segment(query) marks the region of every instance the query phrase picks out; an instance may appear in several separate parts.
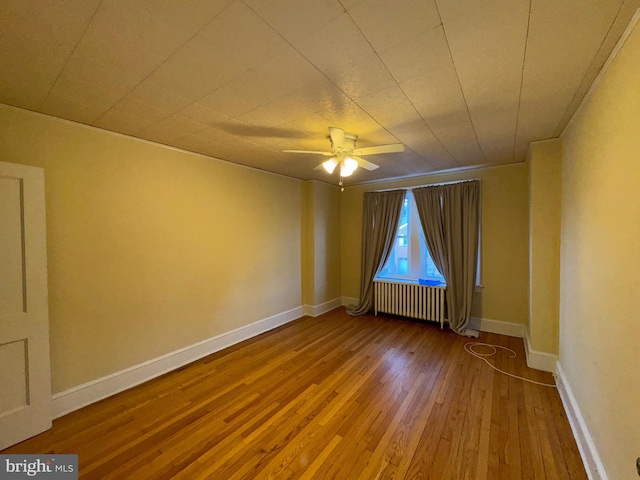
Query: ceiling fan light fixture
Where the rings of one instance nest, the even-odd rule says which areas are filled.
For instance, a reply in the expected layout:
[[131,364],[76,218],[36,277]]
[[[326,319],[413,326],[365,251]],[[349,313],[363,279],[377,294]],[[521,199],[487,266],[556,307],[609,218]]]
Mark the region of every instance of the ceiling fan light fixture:
[[354,159],[350,157],[348,157],[344,159],[343,164],[345,168],[352,172],[356,170],[358,166],[358,162]]
[[329,174],[333,173],[333,172],[338,164],[338,163],[335,158],[332,158],[322,163],[324,168]]
[[349,177],[359,166],[369,171],[376,170],[379,166],[360,157],[364,155],[370,155],[403,152],[405,147],[400,143],[396,144],[380,145],[356,149],[356,144],[358,136],[352,133],[345,132],[343,129],[335,127],[329,127],[329,138],[331,146],[331,151],[289,150],[283,150],[287,153],[322,155],[330,158],[314,168],[320,170],[324,169],[328,174],[332,174],[339,166],[340,179],[339,186],[343,187],[343,177]]
[[[358,166],[358,162],[357,162],[351,158],[344,160],[340,163],[340,176],[343,177],[347,177],[353,173]],[[350,160],[356,164],[354,168],[352,162],[347,162],[347,160]]]

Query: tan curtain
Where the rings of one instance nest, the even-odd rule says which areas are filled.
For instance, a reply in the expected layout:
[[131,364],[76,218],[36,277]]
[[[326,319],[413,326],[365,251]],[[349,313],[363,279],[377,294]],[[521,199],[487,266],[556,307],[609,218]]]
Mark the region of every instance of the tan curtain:
[[447,286],[447,306],[450,327],[459,334],[478,334],[468,329],[477,272],[479,221],[479,205],[480,185],[478,180],[453,184],[432,186],[414,189],[413,192],[428,249],[436,266],[445,279]]
[[365,192],[363,202],[362,245],[360,295],[360,303],[356,306],[350,306],[346,311],[351,315],[363,315],[373,308],[373,279],[384,266],[391,252],[396,235],[406,190],[394,190],[381,192]]

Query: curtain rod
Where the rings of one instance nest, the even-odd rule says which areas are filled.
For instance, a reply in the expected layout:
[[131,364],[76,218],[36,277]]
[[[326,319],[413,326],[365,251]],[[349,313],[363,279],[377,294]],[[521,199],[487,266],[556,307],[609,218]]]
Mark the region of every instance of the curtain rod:
[[445,182],[436,183],[423,185],[408,187],[400,187],[385,189],[375,190],[371,190],[377,192],[381,192],[397,190],[403,190],[412,191],[413,189],[434,186],[440,186],[454,184],[469,182],[478,180],[481,184],[481,178],[471,178],[473,179],[468,179],[455,181]]

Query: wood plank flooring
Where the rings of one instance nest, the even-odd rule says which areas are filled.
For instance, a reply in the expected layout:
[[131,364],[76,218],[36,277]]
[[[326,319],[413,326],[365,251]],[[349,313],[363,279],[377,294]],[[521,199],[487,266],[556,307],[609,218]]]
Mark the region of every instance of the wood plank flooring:
[[[53,429],[1,453],[78,453],[81,479],[375,479],[587,479],[557,389],[535,385],[499,373],[463,350],[468,340],[433,324],[386,316],[349,317],[342,308],[316,318],[304,318],[207,357],[185,367],[54,421]],[[506,346],[517,352],[516,359],[501,351],[490,360],[498,367],[526,378],[553,384],[552,375],[527,368],[522,339],[482,333],[479,341]]]

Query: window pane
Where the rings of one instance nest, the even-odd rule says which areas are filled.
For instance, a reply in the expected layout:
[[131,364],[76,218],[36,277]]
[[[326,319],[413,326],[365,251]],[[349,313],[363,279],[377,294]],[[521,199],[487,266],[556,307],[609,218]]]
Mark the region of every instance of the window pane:
[[409,236],[410,232],[409,219],[409,203],[408,198],[405,198],[402,208],[400,222],[397,233],[390,256],[379,276],[387,276],[408,275],[409,271]]
[[431,257],[426,244],[423,232],[421,230],[420,239],[420,256],[421,260],[420,269],[420,278],[437,279],[444,283],[444,278],[438,270]]

